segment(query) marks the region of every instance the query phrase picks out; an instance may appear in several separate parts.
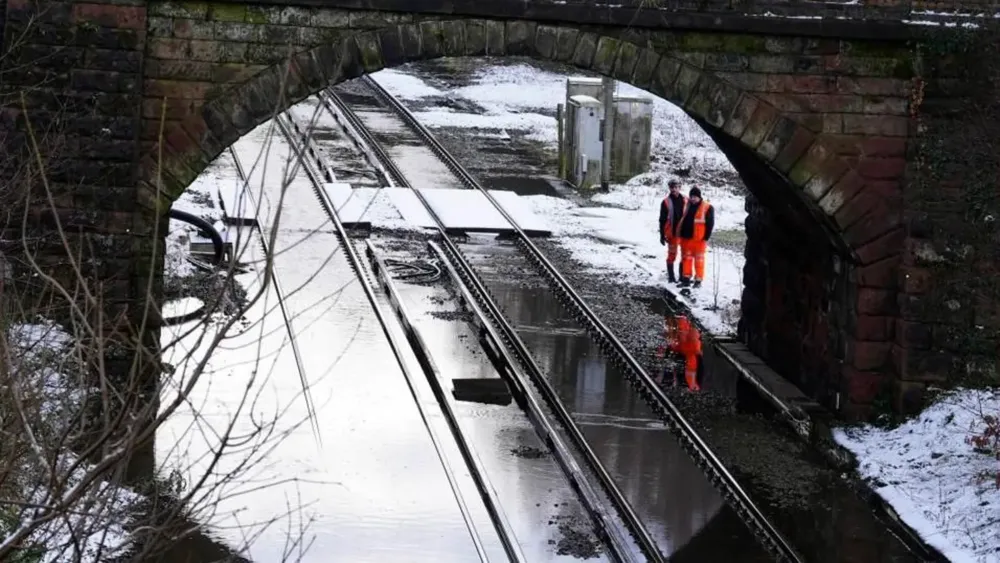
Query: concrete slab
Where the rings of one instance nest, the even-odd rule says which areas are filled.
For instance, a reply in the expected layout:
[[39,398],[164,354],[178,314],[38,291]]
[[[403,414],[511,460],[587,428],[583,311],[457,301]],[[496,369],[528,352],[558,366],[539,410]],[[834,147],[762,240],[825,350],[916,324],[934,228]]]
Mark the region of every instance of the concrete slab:
[[322,188],[333,205],[342,224],[348,228],[355,228],[359,227],[370,228],[370,221],[364,220],[363,215],[369,204],[369,196],[365,197],[354,191],[350,183],[338,182],[334,183],[323,183]]
[[[488,232],[507,233],[513,231],[513,227],[508,222],[485,196],[482,192],[475,190],[453,189],[421,189],[420,192],[448,230],[471,232]],[[532,236],[551,236],[551,230],[543,219],[535,215],[519,196],[511,192],[490,190],[490,194],[518,224],[525,233]]]
[[223,212],[223,220],[227,225],[250,226],[257,226],[257,210],[253,203],[253,199],[246,191],[251,188],[241,182],[233,182],[233,183],[219,187],[217,191],[217,197]]
[[435,228],[436,224],[433,219],[411,188],[383,188],[392,204],[399,212],[403,219],[413,226],[428,228]]

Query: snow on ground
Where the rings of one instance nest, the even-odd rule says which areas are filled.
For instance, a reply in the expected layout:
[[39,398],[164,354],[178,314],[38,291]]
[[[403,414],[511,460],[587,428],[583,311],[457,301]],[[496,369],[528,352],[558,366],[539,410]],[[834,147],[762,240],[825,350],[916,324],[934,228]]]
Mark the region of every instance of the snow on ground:
[[875,482],[876,491],[888,501],[907,523],[954,563],[983,563],[1000,561],[1000,492],[993,476],[1000,470],[1000,463],[995,457],[975,452],[967,441],[970,436],[983,431],[983,415],[1000,416],[1000,391],[965,390],[948,393],[916,418],[892,429],[883,429],[870,426],[835,430],[834,438],[860,458],[860,475]]
[[45,515],[44,507],[58,505],[73,488],[78,486],[92,465],[78,462],[78,458],[66,450],[62,439],[82,407],[84,395],[76,380],[65,372],[73,357],[73,338],[56,324],[43,318],[31,323],[14,324],[7,328],[7,340],[11,348],[11,371],[16,374],[23,400],[25,418],[31,426],[41,454],[52,464],[52,479],[64,481],[60,491],[52,491],[44,484],[51,481],[41,466],[27,465],[16,473],[17,482],[24,487],[23,501],[37,507],[23,509],[14,521],[0,518],[0,532],[8,537],[17,529],[29,526],[35,528],[22,545],[40,547],[37,562],[48,563],[70,560],[89,563],[124,554],[132,542],[124,528],[130,513],[142,498],[128,489],[98,482],[86,487],[82,496],[70,504],[68,510],[59,510],[62,516],[41,524],[34,523],[34,519]]
[[[607,207],[582,207],[563,199],[546,196],[526,196],[534,212],[548,220],[558,243],[579,261],[592,267],[595,272],[618,278],[623,283],[638,285],[665,285],[665,249],[658,244],[657,221],[669,168],[682,168],[732,172],[731,165],[707,134],[678,107],[654,96],[653,152],[660,157],[649,173],[612,187],[610,193],[593,195],[592,200]],[[485,109],[485,113],[461,112],[442,107],[418,110],[415,115],[428,127],[453,127],[475,129],[478,136],[485,130],[515,130],[556,150],[557,138],[554,108],[564,100],[567,75],[538,69],[527,64],[485,65],[474,73],[471,84],[445,92],[402,70],[383,70],[373,76],[393,94],[411,100],[444,96],[464,100]],[[743,253],[710,245],[703,287],[693,291],[698,303],[688,302],[709,330],[722,335],[735,331],[731,318],[722,310],[739,302],[742,290]],[[746,215],[743,198],[733,186],[699,183],[704,195],[716,208],[716,230],[742,230]],[[618,92],[627,96],[650,95],[629,85],[618,83]]]

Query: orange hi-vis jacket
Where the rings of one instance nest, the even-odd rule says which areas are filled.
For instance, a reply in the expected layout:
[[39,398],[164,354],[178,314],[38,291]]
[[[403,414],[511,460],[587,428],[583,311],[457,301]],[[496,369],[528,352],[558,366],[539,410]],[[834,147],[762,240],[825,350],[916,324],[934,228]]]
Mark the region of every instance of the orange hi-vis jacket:
[[662,355],[668,348],[673,351],[684,356],[693,355],[697,356],[702,354],[702,344],[699,331],[690,321],[687,317],[683,316],[667,318],[664,323],[664,330],[665,344],[660,347],[659,353]]
[[[693,235],[690,240],[697,241],[701,241],[705,240],[706,230],[706,221],[708,212],[711,208],[711,204],[703,198],[695,213],[693,220]],[[685,201],[684,216],[687,216],[688,205],[687,201]]]

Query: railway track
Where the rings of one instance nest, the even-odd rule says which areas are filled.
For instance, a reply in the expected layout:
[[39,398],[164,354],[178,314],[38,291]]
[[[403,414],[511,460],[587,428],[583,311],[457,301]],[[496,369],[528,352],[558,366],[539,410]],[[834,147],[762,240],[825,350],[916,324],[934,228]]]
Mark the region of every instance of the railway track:
[[[657,416],[672,429],[683,447],[722,494],[728,503],[747,524],[763,547],[779,561],[799,562],[804,560],[765,516],[679,410],[617,337],[598,317],[579,294],[529,238],[513,218],[492,196],[415,117],[406,107],[373,79],[366,76],[362,80],[386,106],[391,109],[418,135],[461,181],[467,188],[480,191],[512,227],[516,234],[515,242],[545,277],[561,301],[587,330],[609,359],[625,373],[631,384]],[[523,366],[532,371],[530,354],[505,320],[489,290],[482,283],[456,245],[454,252],[448,252],[449,258],[464,265],[466,282],[477,290],[477,298],[491,310],[497,322],[511,329],[507,341],[518,351]],[[443,239],[449,240],[442,232]]]
[[[448,236],[442,223],[418,189],[413,191],[437,224],[438,244],[429,244],[455,284],[466,308],[473,313],[483,341],[491,348],[495,363],[577,492],[614,560],[633,561],[636,555],[611,518],[566,446],[535,400],[528,382],[539,392],[589,470],[593,474],[646,561],[665,561],[663,554],[589,445],[520,337],[455,241]],[[781,561],[803,560],[766,518],[672,402],[556,268],[534,244],[502,206],[457,162],[431,133],[424,128],[402,104],[367,76],[362,82],[386,106],[405,122],[469,189],[480,190],[516,232],[516,244],[543,275],[554,292],[599,345],[607,357],[624,372],[637,393],[672,431],[692,458],[772,556]],[[336,226],[349,259],[381,321],[385,321],[372,287],[374,283],[321,184],[332,179],[330,168],[309,138],[290,118],[278,118],[279,126],[291,145],[308,156],[302,163],[314,184],[319,199]],[[407,181],[365,125],[332,88],[319,96],[324,109],[334,115],[390,186],[408,187]],[[365,249],[376,277],[393,303],[394,287],[372,246]],[[418,334],[408,325],[406,309],[394,303],[392,307],[401,321],[414,350],[421,347]],[[487,506],[492,502],[485,474],[475,479]],[[489,511],[499,535],[504,538],[505,528],[499,509]],[[429,380],[436,374],[428,357],[420,362]],[[470,455],[462,454],[472,473],[479,470],[470,447]],[[448,421],[457,442],[464,441],[459,427]],[[435,391],[444,412],[447,399]],[[507,555],[516,561],[516,554],[508,549]]]

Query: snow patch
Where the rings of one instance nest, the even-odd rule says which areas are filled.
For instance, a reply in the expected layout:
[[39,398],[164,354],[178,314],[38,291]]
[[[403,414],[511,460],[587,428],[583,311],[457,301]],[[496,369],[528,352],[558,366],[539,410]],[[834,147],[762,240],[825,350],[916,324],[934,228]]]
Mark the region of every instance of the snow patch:
[[983,414],[1000,415],[1000,391],[959,389],[944,396],[917,417],[893,429],[884,429],[871,426],[835,429],[834,435],[836,441],[859,457],[861,476],[875,482],[876,490],[900,515],[903,520],[954,563],[978,563],[995,562],[1000,551],[1000,533],[996,530],[1000,517],[1000,493],[992,479],[984,481],[979,477],[999,470],[996,458],[975,452],[966,440],[982,428]]

